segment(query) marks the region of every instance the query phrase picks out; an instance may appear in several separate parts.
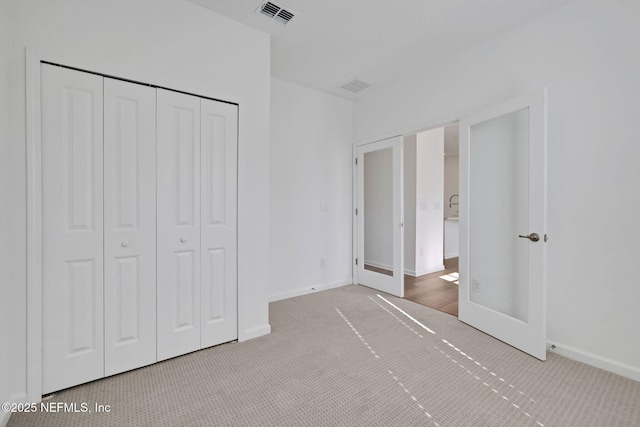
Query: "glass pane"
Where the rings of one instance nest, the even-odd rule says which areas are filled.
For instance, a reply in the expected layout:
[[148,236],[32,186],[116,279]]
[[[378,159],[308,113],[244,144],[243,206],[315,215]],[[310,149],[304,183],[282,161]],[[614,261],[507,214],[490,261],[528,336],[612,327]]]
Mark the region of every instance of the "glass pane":
[[528,108],[472,126],[470,132],[470,168],[469,233],[470,245],[469,268],[469,292],[471,301],[528,323],[528,261],[530,240],[517,237],[528,234],[528,138]]
[[364,230],[364,268],[371,271],[393,276],[393,173],[392,168],[393,152],[391,147],[381,150],[364,153],[364,210],[363,214]]

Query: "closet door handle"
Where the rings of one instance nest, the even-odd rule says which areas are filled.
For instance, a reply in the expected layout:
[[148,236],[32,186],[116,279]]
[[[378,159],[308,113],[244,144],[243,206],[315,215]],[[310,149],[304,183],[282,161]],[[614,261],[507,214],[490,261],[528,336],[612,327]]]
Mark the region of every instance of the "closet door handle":
[[128,247],[130,246],[130,242],[127,240],[125,240],[121,242],[121,246],[124,248]]
[[181,237],[180,240],[181,243],[183,243],[187,242],[187,239],[185,237]]

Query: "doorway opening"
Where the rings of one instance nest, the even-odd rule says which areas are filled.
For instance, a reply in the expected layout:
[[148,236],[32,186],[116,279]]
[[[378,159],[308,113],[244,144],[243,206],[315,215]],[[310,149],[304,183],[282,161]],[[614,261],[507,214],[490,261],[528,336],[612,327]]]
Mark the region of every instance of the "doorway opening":
[[[545,310],[546,252],[546,137],[547,131],[546,88],[467,112],[460,116],[459,132],[460,150],[459,161],[460,255],[459,260],[458,319],[541,360],[546,358],[546,314]],[[399,136],[355,146],[354,184],[356,199],[354,239],[356,278],[363,285],[386,292],[401,298],[405,298],[405,274],[417,278],[445,270],[444,239],[445,205],[453,210],[456,198],[451,195],[446,204],[444,192],[444,127],[404,137]],[[388,179],[393,185],[386,206],[392,205],[392,219],[384,222],[394,240],[388,245],[393,255],[392,276],[372,272],[363,265],[373,265],[366,256],[365,241],[371,242],[364,225],[371,220],[365,218],[377,213],[376,209],[365,202],[377,189],[364,184],[367,166],[364,154],[392,147],[390,172]],[[428,167],[418,167],[420,162],[434,160]],[[438,278],[454,278],[454,274],[441,274]],[[387,285],[376,287],[376,280]]]
[[454,316],[458,316],[459,191],[459,123],[448,125],[410,135],[404,136],[404,212],[405,228],[404,251],[405,255],[404,272],[404,298]]

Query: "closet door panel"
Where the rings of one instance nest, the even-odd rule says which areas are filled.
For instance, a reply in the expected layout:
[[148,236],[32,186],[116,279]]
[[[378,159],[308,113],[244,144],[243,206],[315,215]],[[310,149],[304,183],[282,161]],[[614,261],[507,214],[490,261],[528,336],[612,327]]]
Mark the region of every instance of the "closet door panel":
[[158,194],[157,206],[158,272],[158,295],[157,349],[158,361],[200,349],[200,190],[200,98],[166,90],[158,89],[157,94],[158,148],[157,176]]
[[103,326],[103,81],[102,77],[91,74],[43,64],[42,69],[42,145],[43,195],[43,394],[97,379],[104,376]]
[[202,190],[201,213],[202,293],[201,303],[202,323],[202,348],[237,339],[237,138],[237,106],[212,100],[202,99],[201,128],[202,132],[201,151]]
[[156,108],[156,89],[147,86],[105,78],[104,83],[104,177],[105,292],[105,375],[112,375],[156,362]]

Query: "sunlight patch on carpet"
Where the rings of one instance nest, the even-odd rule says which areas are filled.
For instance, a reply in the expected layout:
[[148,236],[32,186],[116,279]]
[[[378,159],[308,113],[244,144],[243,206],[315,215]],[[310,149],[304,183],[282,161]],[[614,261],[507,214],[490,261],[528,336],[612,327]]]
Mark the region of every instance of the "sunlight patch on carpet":
[[[533,399],[521,401],[520,399],[527,399],[526,394],[484,365],[444,338],[439,340],[459,355],[455,358],[436,345],[433,346],[441,354],[450,361],[462,369],[472,378],[484,385],[487,391],[491,392],[502,400],[506,404],[517,410],[526,417],[534,420],[534,418],[530,413],[526,411],[527,406],[536,403]],[[372,296],[367,297],[400,323],[420,338],[424,337],[402,319],[386,307],[378,302]],[[428,328],[412,316],[382,296],[377,294],[378,297],[423,328],[434,334],[436,333]],[[460,360],[467,360],[471,362],[471,367],[467,367],[458,360],[458,356],[463,357]],[[475,374],[472,369],[480,368],[482,373]],[[544,424],[538,420],[535,420],[537,425],[544,427]],[[336,307],[336,309],[349,325],[349,322]],[[485,380],[480,376],[486,376]],[[503,391],[497,390],[507,388]],[[415,403],[418,400],[413,399]]]
[[378,294],[377,295],[377,296],[400,312],[401,313],[420,326],[424,329],[433,334],[437,334],[435,332],[420,322],[388,300],[382,296]]
[[[426,411],[424,406],[419,400],[391,370],[387,370],[387,371],[396,383],[405,393],[408,398],[417,406],[419,410],[423,412],[426,417],[429,418],[435,427],[440,427],[440,425],[428,411]],[[376,359],[380,359],[380,357],[373,349],[353,324],[342,312],[338,307],[334,307],[335,310],[346,323],[366,348],[374,355]],[[406,323],[405,325],[411,329]]]

